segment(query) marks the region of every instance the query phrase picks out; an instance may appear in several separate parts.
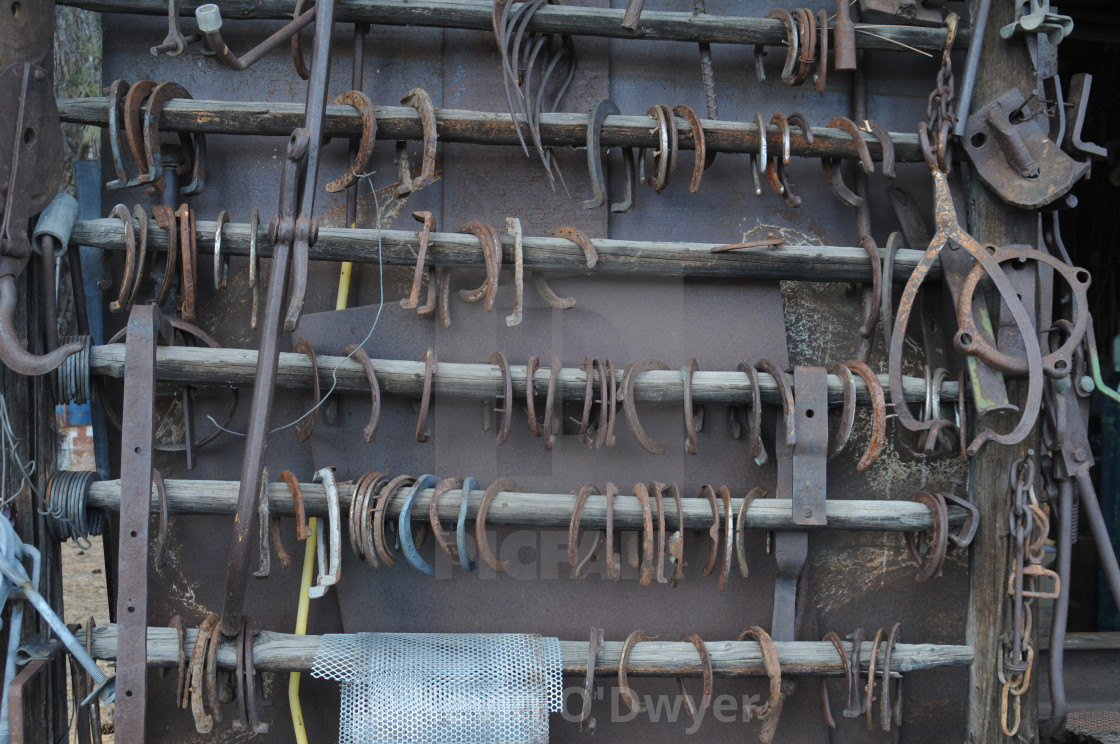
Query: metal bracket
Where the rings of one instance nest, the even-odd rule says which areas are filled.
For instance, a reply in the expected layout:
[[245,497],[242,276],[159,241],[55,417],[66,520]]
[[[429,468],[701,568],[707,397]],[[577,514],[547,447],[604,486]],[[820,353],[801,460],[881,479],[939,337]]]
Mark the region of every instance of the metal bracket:
[[794,368],[795,410],[797,439],[794,447],[792,465],[793,472],[792,519],[795,524],[812,525],[823,525],[827,523],[825,504],[827,493],[827,456],[829,435],[828,424],[827,370],[822,367],[799,367]]
[[1026,108],[1026,101],[1019,89],[1013,89],[980,108],[968,118],[963,143],[980,179],[1005,202],[1026,209],[1037,209],[1064,196],[1089,170],[1089,164],[1075,161],[1050,139],[1032,112]]

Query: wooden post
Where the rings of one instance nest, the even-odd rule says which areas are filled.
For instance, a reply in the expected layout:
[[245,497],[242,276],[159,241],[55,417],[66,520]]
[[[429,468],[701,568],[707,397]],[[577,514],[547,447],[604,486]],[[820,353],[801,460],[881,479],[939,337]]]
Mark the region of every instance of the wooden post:
[[[975,660],[970,672],[968,724],[969,742],[1006,742],[999,719],[1001,685],[997,676],[1003,654],[1002,636],[1010,631],[1009,599],[1007,593],[1011,548],[1007,519],[1012,497],[1008,476],[1012,463],[1033,447],[1037,451],[1037,433],[1013,448],[990,444],[970,463],[969,497],[984,516],[970,553],[970,589],[966,641],[974,649]],[[986,104],[1016,85],[1028,94],[1033,89],[1032,68],[1022,36],[1005,42],[999,35],[1000,28],[1014,20],[1014,4],[992,2],[972,105],[974,109]],[[970,173],[968,218],[969,230],[980,242],[1001,245],[1016,243],[1033,245],[1037,242],[1036,214],[1007,205]],[[1016,741],[1037,742],[1037,679],[1040,666],[1037,662],[1029,691],[1022,699],[1022,724]],[[1015,414],[993,414],[986,423],[1003,432],[1014,424]],[[1025,391],[1008,390],[1012,402],[1022,403]],[[974,16],[978,1],[970,0]]]

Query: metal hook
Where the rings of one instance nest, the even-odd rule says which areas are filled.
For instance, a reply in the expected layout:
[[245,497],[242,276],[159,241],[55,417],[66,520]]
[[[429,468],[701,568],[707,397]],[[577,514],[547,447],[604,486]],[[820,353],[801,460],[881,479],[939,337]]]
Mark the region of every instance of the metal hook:
[[[796,74],[795,67],[798,63],[799,43],[798,31],[791,13],[783,9],[775,9],[768,12],[765,17],[781,20],[786,30],[786,56],[781,75],[782,82],[793,86]],[[756,50],[756,68],[758,67]]]
[[508,436],[512,419],[514,404],[513,400],[512,375],[505,355],[499,350],[490,355],[489,364],[495,364],[499,367],[502,377],[502,391],[501,395],[502,407],[496,410],[502,413],[501,425],[498,430],[496,442],[499,446],[504,443]]
[[[367,163],[375,147],[377,128],[377,123],[372,103],[362,91],[352,90],[337,96],[333,102],[338,105],[351,105],[356,108],[360,116],[362,131],[356,153],[347,171],[338,178],[327,184],[326,191],[330,193],[340,192],[356,184],[361,174],[365,172]],[[293,45],[298,44],[298,35],[293,38]]]
[[607,98],[595,104],[589,112],[586,141],[589,177],[593,192],[593,197],[582,202],[583,209],[593,209],[601,207],[605,201],[606,195],[606,188],[600,149],[600,132],[607,115],[620,115],[621,111],[615,103]]
[[496,573],[507,573],[511,565],[511,561],[501,561],[491,552],[487,538],[485,522],[488,509],[493,499],[498,492],[523,493],[521,487],[514,481],[507,479],[502,479],[492,483],[485,492],[476,517],[476,537],[479,555],[483,562]]
[[313,433],[318,417],[318,409],[321,400],[319,374],[315,352],[313,348],[307,340],[302,339],[293,346],[293,352],[305,354],[310,362],[312,379],[313,404],[310,410],[293,429],[297,438],[300,442],[306,442]]
[[415,440],[422,443],[429,441],[431,434],[428,424],[428,419],[432,390],[432,379],[438,368],[438,360],[436,351],[430,348],[425,351],[424,360],[425,367],[424,372],[424,380],[418,420],[415,432]]
[[367,444],[371,443],[375,437],[379,421],[380,405],[380,391],[379,382],[373,364],[365,350],[351,343],[343,349],[343,355],[356,360],[362,365],[370,385],[372,398],[372,404],[369,422],[363,430],[363,442]]
[[699,188],[704,171],[710,164],[707,158],[704,130],[697,114],[691,107],[684,105],[677,105],[672,110],[672,114],[684,117],[688,123],[694,146],[694,165],[689,188],[691,193],[696,193]]
[[623,393],[624,414],[628,425],[632,433],[642,447],[648,452],[658,455],[663,454],[665,450],[665,445],[653,439],[644,431],[638,418],[634,397],[634,384],[637,377],[642,373],[653,370],[668,370],[667,366],[659,360],[651,358],[646,358],[637,362],[631,363],[624,372],[622,385]]
[[[594,695],[594,678],[596,662],[601,657],[604,633],[602,628],[591,627],[588,647],[589,651],[587,669],[582,695],[582,708],[580,716],[580,732],[586,735],[594,734],[596,728],[596,719],[591,716],[591,708]],[[642,0],[631,0],[632,3],[637,3],[640,11]]]
[[[422,230],[416,234],[419,244],[412,284],[409,297],[401,300],[399,305],[404,309],[414,309],[418,307],[420,291],[425,269],[425,261],[431,232],[436,230],[436,219],[430,211],[418,211],[412,213],[413,219],[422,223]],[[428,310],[434,309],[434,303],[430,301],[436,296],[429,283],[429,302],[433,307]]]
[[108,134],[115,172],[118,177],[114,180],[106,183],[105,187],[108,191],[123,188],[131,184],[124,163],[121,145],[121,125],[123,114],[124,98],[130,89],[130,84],[121,78],[112,82],[107,90],[108,100]]
[[420,176],[414,180],[411,176],[411,171],[408,161],[406,143],[402,140],[397,142],[397,155],[399,183],[397,189],[397,194],[402,196],[425,187],[435,180],[435,166],[438,132],[434,105],[430,96],[424,89],[418,87],[410,90],[399,100],[402,104],[416,109],[420,117],[423,134],[423,156]]

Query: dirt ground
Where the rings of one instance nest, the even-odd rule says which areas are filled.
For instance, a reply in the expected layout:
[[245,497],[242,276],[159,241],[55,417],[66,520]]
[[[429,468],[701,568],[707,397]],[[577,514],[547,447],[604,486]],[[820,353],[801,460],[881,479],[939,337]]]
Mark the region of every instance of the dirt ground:
[[[68,623],[78,623],[85,627],[88,618],[92,616],[97,625],[107,624],[109,620],[104,570],[104,554],[100,538],[92,538],[90,550],[83,550],[69,540],[61,546],[62,559],[64,604],[64,620]],[[109,744],[114,741],[112,730],[112,706],[107,710],[103,708],[101,714],[104,744]],[[109,673],[116,673],[113,663],[103,661],[98,664]],[[77,743],[76,733],[71,732],[70,742]],[[70,720],[74,720],[72,710]]]

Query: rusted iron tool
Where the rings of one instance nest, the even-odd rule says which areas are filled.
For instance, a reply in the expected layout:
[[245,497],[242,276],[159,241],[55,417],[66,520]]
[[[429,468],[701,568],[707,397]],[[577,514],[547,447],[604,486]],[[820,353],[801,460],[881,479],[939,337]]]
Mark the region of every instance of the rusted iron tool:
[[[235,636],[241,627],[252,539],[257,530],[256,499],[266,455],[269,425],[278,365],[282,307],[287,286],[290,264],[294,264],[292,299],[284,326],[293,331],[302,309],[309,248],[317,236],[317,224],[312,218],[315,204],[331,53],[330,46],[336,0],[321,0],[301,17],[317,12],[314,52],[314,69],[308,88],[305,109],[305,126],[293,132],[289,141],[280,190],[279,211],[270,228],[273,245],[273,259],[265,307],[256,372],[257,385],[253,389],[245,452],[240,473],[238,512],[230,549],[221,627],[227,637]],[[217,50],[225,47],[211,40],[211,45]]]
[[253,65],[285,41],[297,35],[316,18],[317,13],[321,16],[330,15],[325,20],[327,27],[333,24],[333,5],[328,9],[329,13],[324,15],[322,5],[317,3],[307,10],[298,14],[294,19],[271,35],[244,55],[238,56],[233,53],[226,44],[221,34],[223,21],[219,7],[215,4],[206,4],[196,7],[195,14],[200,31],[204,34],[208,44],[220,61],[232,70],[241,71]]

